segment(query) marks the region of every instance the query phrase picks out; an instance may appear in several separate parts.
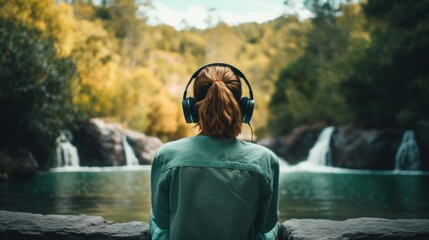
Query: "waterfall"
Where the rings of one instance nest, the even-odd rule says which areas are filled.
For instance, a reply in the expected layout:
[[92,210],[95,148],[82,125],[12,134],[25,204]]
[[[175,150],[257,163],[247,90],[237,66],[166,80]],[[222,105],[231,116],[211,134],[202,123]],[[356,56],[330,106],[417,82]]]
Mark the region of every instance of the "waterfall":
[[402,141],[397,151],[395,159],[396,160],[395,165],[395,170],[420,170],[421,164],[419,155],[419,151],[417,143],[415,139],[415,135],[413,130],[406,130],[403,135]]
[[327,155],[329,151],[329,147],[331,136],[335,128],[331,126],[323,129],[323,130],[320,134],[317,141],[314,146],[310,149],[309,155],[306,161],[309,165],[318,166],[326,166],[327,159]]
[[57,143],[57,150],[56,148],[57,158],[56,167],[79,167],[79,158],[76,147],[71,144],[69,139],[72,137],[67,137],[66,133],[62,132],[56,141]]
[[129,144],[126,135],[124,135],[123,138],[123,144],[125,155],[126,161],[126,165],[128,166],[132,166],[139,165],[138,159],[137,158],[132,147]]

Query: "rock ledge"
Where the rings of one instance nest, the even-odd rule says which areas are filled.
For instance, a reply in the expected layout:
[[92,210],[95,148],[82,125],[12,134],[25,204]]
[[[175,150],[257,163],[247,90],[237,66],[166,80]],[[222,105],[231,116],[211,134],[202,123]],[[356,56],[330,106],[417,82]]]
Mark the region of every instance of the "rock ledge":
[[0,239],[14,239],[25,240],[30,239],[35,240],[44,239],[42,240],[55,239],[61,240],[76,239],[106,239],[110,240],[123,239],[136,239],[143,240],[150,239],[149,227],[147,223],[142,222],[116,223],[108,221],[101,217],[81,215],[47,215],[27,213],[0,211]]
[[[81,215],[48,215],[3,211],[0,210],[0,239],[23,240],[32,239],[37,240],[41,239],[46,240],[54,239],[58,240],[97,239],[105,239],[109,240],[124,239],[129,239],[150,240],[150,235],[149,227],[147,223],[135,221],[126,223],[116,223],[108,221],[101,217]],[[377,218],[356,218],[343,221],[322,220],[312,219],[293,219],[283,222],[279,231],[279,239],[290,240],[404,240],[408,239],[419,240],[429,240],[429,219],[402,219],[392,220]]]
[[285,240],[371,240],[429,240],[429,219],[399,219],[393,220],[378,218],[355,218],[342,221],[338,221],[315,219],[293,219],[286,221],[283,223],[279,233]]

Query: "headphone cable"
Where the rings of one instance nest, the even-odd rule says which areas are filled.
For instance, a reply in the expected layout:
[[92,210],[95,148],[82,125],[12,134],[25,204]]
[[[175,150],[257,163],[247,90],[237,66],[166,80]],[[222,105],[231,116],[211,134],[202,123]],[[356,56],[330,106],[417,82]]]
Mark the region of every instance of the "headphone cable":
[[250,127],[251,133],[251,142],[254,143],[253,140],[253,129],[249,121],[248,126]]

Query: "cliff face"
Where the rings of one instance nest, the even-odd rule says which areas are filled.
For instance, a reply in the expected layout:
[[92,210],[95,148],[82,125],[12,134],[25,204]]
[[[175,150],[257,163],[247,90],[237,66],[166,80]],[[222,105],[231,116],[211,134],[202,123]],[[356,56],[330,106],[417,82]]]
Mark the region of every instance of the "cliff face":
[[422,169],[429,170],[429,121],[421,121],[416,124],[415,133],[416,131],[416,139],[419,145],[420,155],[420,157],[422,161]]
[[5,180],[12,179],[18,179],[32,177],[37,173],[39,167],[32,154],[28,152],[25,152],[17,155],[11,156],[0,151],[0,182]]
[[[106,220],[101,217],[80,215],[76,216],[72,215],[47,215],[2,211],[0,211],[0,239],[17,240],[38,240],[79,239],[83,240],[104,239],[114,240],[119,239],[129,239],[150,240],[150,233],[148,224],[143,222],[115,223]],[[280,226],[278,239],[291,240],[318,240],[322,239],[373,240],[406,240],[410,239],[419,240],[425,240],[429,239],[429,219],[406,219],[390,220],[378,218],[357,218],[344,221],[321,220],[311,219],[293,219],[283,222]]]
[[101,119],[91,119],[91,121],[83,124],[77,129],[72,132],[73,136],[73,145],[77,147],[81,166],[118,166],[125,165],[126,161],[124,151],[124,141],[127,141],[133,150],[135,155],[137,158],[140,165],[152,164],[151,163],[157,149],[163,144],[159,138],[144,135],[146,134],[126,129],[119,124],[113,123],[109,123]]
[[[394,129],[363,129],[351,126],[337,126],[333,132],[330,138],[328,155],[327,160],[327,165],[342,168],[380,170],[391,170],[395,169],[397,151],[401,145],[405,131]],[[288,163],[293,165],[306,160],[308,158],[310,150],[316,143],[323,128],[319,127],[304,126],[297,128],[289,134],[276,138],[262,139],[257,143],[269,148]],[[422,121],[416,124],[415,128],[408,130],[413,132],[413,134],[420,161],[421,170],[429,171],[429,121]]]
[[331,137],[330,145],[331,161],[330,165],[338,167],[356,169],[388,170],[395,169],[395,156],[401,142],[402,134],[399,130],[383,130],[385,129],[369,130],[356,129],[345,127],[340,127],[335,130]]
[[323,128],[322,127],[302,126],[303,127],[296,128],[289,134],[276,138],[269,138],[258,141],[258,145],[259,144],[271,149],[275,153],[280,157],[285,160],[290,164],[296,164],[307,159],[310,150],[316,142]]

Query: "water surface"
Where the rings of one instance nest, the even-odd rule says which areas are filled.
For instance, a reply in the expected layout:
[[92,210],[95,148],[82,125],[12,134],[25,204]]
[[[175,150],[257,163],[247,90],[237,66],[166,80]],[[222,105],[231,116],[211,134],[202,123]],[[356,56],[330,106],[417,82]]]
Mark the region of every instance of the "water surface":
[[[339,220],[360,217],[407,218],[429,218],[429,174],[407,174],[388,171],[384,172],[370,171],[354,171],[335,169],[323,167],[313,171],[283,167],[280,180],[280,221],[295,218],[318,218]],[[107,219],[118,222],[139,221],[147,221],[150,209],[150,167],[135,167],[133,168],[81,168],[77,171],[51,172],[41,172],[33,179],[25,181],[0,183],[0,209],[4,210],[51,214],[81,214],[102,216]]]

